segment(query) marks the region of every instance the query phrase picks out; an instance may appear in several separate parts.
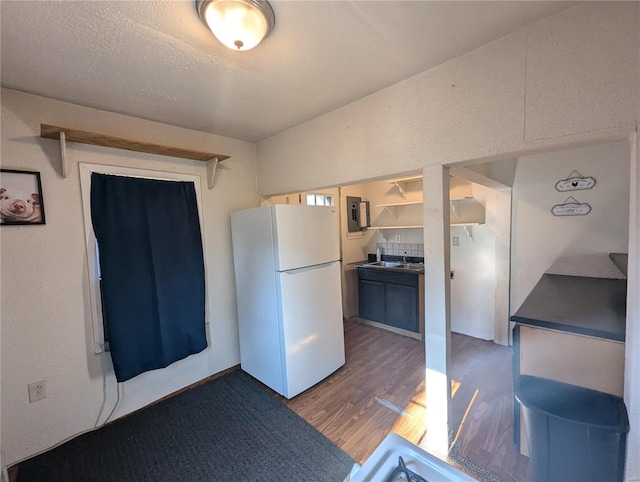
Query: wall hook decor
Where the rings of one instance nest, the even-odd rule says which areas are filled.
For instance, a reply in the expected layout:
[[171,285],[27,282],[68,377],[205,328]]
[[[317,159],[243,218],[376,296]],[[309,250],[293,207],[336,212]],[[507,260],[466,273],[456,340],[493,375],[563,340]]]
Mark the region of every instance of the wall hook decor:
[[596,184],[596,180],[592,177],[585,177],[581,175],[578,171],[574,170],[567,179],[563,179],[558,181],[555,186],[556,190],[561,192],[570,191],[584,190],[593,188]]
[[573,196],[570,196],[561,204],[554,205],[551,211],[555,216],[576,216],[587,215],[591,210],[591,206],[587,203],[581,203],[576,200]]

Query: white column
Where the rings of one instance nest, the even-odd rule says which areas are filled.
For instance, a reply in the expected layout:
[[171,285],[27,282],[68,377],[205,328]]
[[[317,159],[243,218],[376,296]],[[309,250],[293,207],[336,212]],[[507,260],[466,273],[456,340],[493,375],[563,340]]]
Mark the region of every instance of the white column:
[[495,300],[494,335],[494,342],[505,346],[510,344],[510,318],[509,305],[511,236],[511,188],[496,190],[495,234],[496,238],[495,255],[495,279],[496,283]]
[[427,432],[420,445],[427,450],[441,457],[446,457],[449,445],[449,409],[451,396],[450,357],[450,285],[449,274],[450,270],[449,241],[450,236],[449,219],[449,170],[440,165],[436,165],[423,169],[423,198],[425,279],[425,324]]
[[630,428],[627,443],[627,456],[625,470],[625,481],[640,481],[640,335],[640,255],[639,251],[640,247],[640,144],[637,133],[631,137],[630,190],[630,210],[627,309],[625,377],[625,388],[624,399],[629,414]]

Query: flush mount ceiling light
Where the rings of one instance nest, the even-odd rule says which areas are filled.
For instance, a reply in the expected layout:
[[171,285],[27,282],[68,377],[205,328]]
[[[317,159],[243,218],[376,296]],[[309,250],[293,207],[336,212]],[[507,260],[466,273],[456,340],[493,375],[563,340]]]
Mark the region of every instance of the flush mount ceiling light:
[[275,23],[275,15],[269,3],[264,0],[196,0],[196,8],[200,17],[217,38],[226,46],[234,50],[248,50],[256,46],[270,33]]

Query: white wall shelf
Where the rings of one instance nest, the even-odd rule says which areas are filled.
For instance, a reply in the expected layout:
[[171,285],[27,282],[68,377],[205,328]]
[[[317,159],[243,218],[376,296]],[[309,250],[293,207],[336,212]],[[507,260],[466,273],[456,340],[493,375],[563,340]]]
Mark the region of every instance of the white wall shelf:
[[451,208],[450,215],[450,223],[452,226],[461,225],[476,225],[485,223],[485,209],[483,205],[473,198],[464,198],[466,199],[451,200],[450,203]]
[[400,206],[415,205],[419,205],[424,203],[420,200],[421,201],[404,201],[395,203],[391,203],[377,204],[376,207],[395,207]]
[[404,182],[410,182],[415,181],[422,180],[423,175],[416,175],[412,176],[409,176],[401,178],[390,180],[386,182],[393,184]]
[[400,229],[422,229],[424,225],[400,225],[396,226],[372,226],[368,227],[368,229],[377,230]]
[[405,183],[411,182],[422,181],[422,175],[414,175],[387,181],[387,182],[396,186],[403,199],[406,195],[405,188]]

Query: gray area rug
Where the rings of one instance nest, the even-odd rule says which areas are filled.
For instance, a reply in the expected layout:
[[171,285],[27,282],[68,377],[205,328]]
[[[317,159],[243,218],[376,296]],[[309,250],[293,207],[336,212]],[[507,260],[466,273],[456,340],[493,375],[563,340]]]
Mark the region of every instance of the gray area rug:
[[257,384],[251,377],[238,370],[93,431],[80,436],[50,451],[21,463],[18,470],[18,482],[43,481],[314,481],[343,481],[354,463],[350,457],[314,428]]
[[457,464],[463,467],[471,473],[479,480],[486,482],[505,482],[495,474],[475,464],[462,456],[459,451],[460,443],[459,441],[455,441],[452,446],[449,452],[449,463]]

